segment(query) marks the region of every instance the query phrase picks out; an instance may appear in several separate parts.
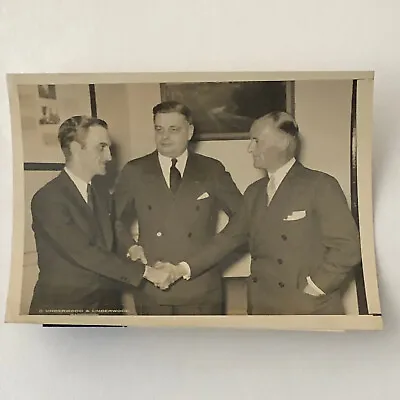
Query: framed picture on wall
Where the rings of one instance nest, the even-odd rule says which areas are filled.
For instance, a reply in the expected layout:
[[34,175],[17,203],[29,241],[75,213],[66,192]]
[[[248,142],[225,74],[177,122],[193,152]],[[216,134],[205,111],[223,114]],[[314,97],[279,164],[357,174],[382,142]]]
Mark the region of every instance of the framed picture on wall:
[[[5,322],[62,326],[66,325],[241,328],[285,330],[378,330],[383,328],[375,256],[371,175],[373,95],[374,73],[369,71],[254,72],[110,74],[10,74],[8,78],[13,145],[14,179],[13,252]],[[62,152],[58,142],[45,148],[36,145],[34,120],[39,105],[56,100],[62,109],[41,110],[46,119],[42,125],[52,127],[67,122],[68,129],[58,133],[70,151]],[[188,146],[193,130],[196,144]],[[38,85],[49,88],[38,93]],[[48,163],[57,156],[59,163]]]
[[181,83],[160,83],[161,100],[174,100],[186,104],[192,111],[195,132],[193,140],[197,141],[204,140],[235,140],[248,139],[250,127],[254,120],[272,111],[285,111],[294,114],[294,87],[293,82],[271,81],[252,81],[248,82],[203,82]]
[[38,85],[38,90],[39,98],[47,99],[51,99],[56,100],[57,98],[56,93],[56,89],[55,85],[50,85]]

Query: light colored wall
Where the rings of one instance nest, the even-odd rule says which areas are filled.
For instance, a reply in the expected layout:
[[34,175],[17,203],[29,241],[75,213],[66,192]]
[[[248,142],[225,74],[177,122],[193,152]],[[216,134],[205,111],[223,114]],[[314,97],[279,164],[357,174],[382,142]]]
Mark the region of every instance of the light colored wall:
[[127,92],[129,108],[129,119],[131,135],[132,141],[131,139],[130,152],[131,158],[135,158],[140,157],[154,150],[155,146],[154,147],[153,133],[154,131],[152,117],[152,107],[161,101],[159,84],[129,84],[127,87]]
[[127,99],[127,86],[123,84],[103,84],[101,85],[96,85],[96,96],[97,112],[98,116],[106,121],[110,127],[109,132],[112,143],[115,144],[115,154],[114,154],[117,167],[121,169],[131,155],[131,144],[132,138],[130,130],[129,116],[130,108]]
[[311,168],[319,169],[334,176],[339,182],[350,204],[350,125],[351,109],[352,81],[298,81],[295,89],[296,103],[296,118],[302,134],[302,162]]

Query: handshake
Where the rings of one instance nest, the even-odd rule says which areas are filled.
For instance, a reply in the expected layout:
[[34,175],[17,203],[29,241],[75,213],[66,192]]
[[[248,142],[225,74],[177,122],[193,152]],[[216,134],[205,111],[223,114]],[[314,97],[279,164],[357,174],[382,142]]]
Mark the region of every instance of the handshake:
[[184,276],[187,272],[181,264],[175,265],[168,262],[162,262],[158,261],[152,266],[147,266],[144,274],[144,278],[153,283],[154,285],[162,290],[165,290],[169,288],[169,286]]
[[128,256],[133,261],[140,260],[144,264],[146,264],[145,271],[143,277],[154,285],[162,290],[168,289],[173,283],[182,278],[188,278],[190,275],[190,270],[188,265],[184,263],[181,263],[177,265],[167,262],[158,261],[152,266],[147,265],[147,259],[141,246],[135,245],[130,248]]

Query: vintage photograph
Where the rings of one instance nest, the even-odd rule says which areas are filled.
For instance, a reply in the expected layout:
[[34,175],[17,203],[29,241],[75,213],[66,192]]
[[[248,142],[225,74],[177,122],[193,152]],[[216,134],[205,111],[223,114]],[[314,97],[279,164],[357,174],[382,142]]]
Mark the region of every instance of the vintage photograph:
[[[382,326],[374,245],[371,180],[373,72],[335,72],[92,74],[17,74],[8,76],[14,155],[14,224],[13,251],[6,321],[50,325],[163,326],[255,328],[291,330],[382,330]],[[39,87],[39,98],[54,99],[57,85],[57,108],[41,106],[42,114],[36,125],[22,122],[37,110],[38,100],[29,94]],[[57,129],[48,136],[53,146],[43,146],[42,125],[55,125]]]

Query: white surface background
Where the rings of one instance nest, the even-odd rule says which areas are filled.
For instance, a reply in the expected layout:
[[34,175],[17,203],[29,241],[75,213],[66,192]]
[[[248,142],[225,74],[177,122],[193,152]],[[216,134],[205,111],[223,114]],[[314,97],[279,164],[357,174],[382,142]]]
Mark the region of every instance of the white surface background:
[[397,0],[273,1],[203,1],[106,1],[94,0],[44,1],[0,0],[0,124],[1,158],[0,315],[4,319],[10,260],[12,192],[12,150],[5,72],[95,72],[251,70],[375,70],[375,130],[373,158],[376,242],[385,330],[381,332],[341,333],[285,333],[256,331],[139,329],[129,328],[65,328],[55,329],[21,325],[0,325],[0,398],[5,400],[18,399],[118,399],[122,398],[147,399],[375,399],[379,396],[386,399],[398,399],[400,366],[399,305],[400,247],[398,241],[400,184],[400,135],[400,78],[399,24],[400,4]]

